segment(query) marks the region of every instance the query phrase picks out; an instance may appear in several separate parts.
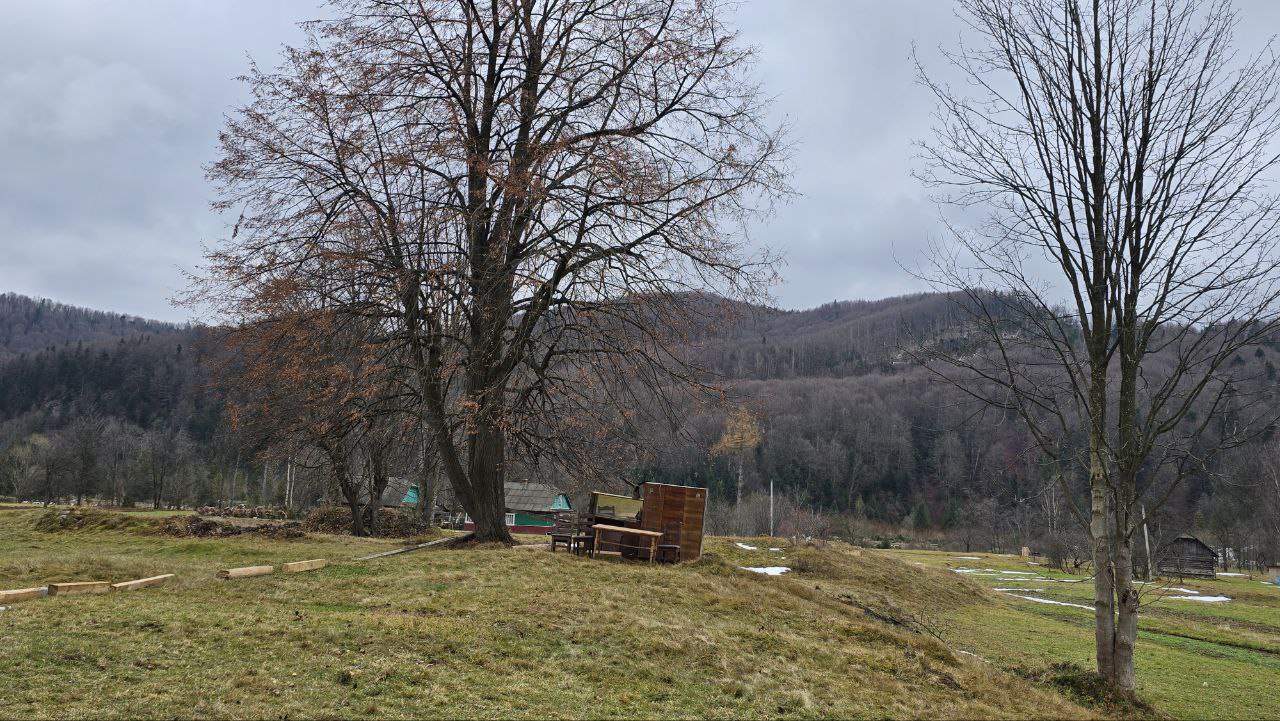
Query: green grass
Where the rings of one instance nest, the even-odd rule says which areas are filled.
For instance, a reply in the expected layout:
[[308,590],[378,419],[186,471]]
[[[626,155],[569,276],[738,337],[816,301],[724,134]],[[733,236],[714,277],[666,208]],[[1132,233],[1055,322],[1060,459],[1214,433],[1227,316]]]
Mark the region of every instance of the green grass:
[[[43,532],[31,527],[39,512],[0,512],[0,589],[67,580],[123,580],[168,572],[179,574],[170,585],[128,593],[51,598],[17,603],[0,615],[0,717],[378,717],[733,718],[788,717],[962,718],[1087,717],[1097,713],[920,634],[871,615],[921,619],[939,609],[957,613],[989,607],[992,595],[968,580],[843,546],[748,552],[724,540],[708,539],[704,560],[672,567],[595,561],[534,548],[426,550],[359,563],[353,557],[398,546],[398,542],[317,535],[284,542],[252,537],[204,540],[157,537],[144,528]],[[214,573],[230,565],[269,564],[324,557],[331,565],[317,572],[222,581]],[[784,554],[795,573],[772,578],[741,571],[739,565],[773,565]]]
[[[1240,719],[1280,717],[1280,604],[1280,587],[1262,585],[1257,579],[1220,577],[1216,580],[1169,581],[1145,588],[1137,653],[1138,694],[1160,713],[1179,718]],[[1090,668],[1093,662],[1092,611],[1077,608],[1040,604],[1007,596],[985,607],[963,606],[947,613],[951,641],[1007,669],[1038,667],[1065,660]],[[1020,594],[1090,606],[1093,586],[1085,576],[1074,577],[1027,564],[1027,560],[1009,556],[915,551],[877,552],[936,570],[958,568],[1032,571],[1050,578],[1084,581],[1079,583],[1049,582],[1011,575],[962,575],[989,588],[1026,587],[1044,589]],[[1202,603],[1168,598],[1185,593],[1170,591],[1169,586],[1199,591],[1201,595],[1223,595],[1233,600],[1223,603]],[[979,561],[960,559],[956,556],[981,556]]]

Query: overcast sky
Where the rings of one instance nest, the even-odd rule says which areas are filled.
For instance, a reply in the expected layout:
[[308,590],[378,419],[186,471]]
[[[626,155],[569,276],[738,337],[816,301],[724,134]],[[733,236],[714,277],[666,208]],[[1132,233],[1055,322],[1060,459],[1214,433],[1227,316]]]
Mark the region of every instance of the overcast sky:
[[[226,222],[208,209],[210,192],[201,167],[212,159],[223,114],[243,99],[243,88],[233,79],[247,68],[247,56],[273,65],[281,45],[300,38],[295,22],[317,16],[317,0],[0,0],[0,288],[63,302],[169,320],[185,320],[187,311],[170,306],[168,299],[185,286],[184,274],[199,263],[202,243],[212,243],[226,233]],[[801,195],[755,232],[758,239],[784,253],[783,283],[772,291],[779,306],[802,309],[835,299],[875,298],[925,289],[898,266],[914,264],[927,243],[939,236],[935,209],[912,176],[912,142],[929,135],[931,99],[915,82],[909,56],[914,42],[927,65],[938,67],[935,47],[955,44],[960,29],[948,0],[747,0],[737,14],[745,41],[762,49],[758,75],[776,99],[775,113],[792,121],[797,145],[794,184]],[[1241,1],[1241,49],[1256,50],[1266,34],[1280,30],[1280,1]]]

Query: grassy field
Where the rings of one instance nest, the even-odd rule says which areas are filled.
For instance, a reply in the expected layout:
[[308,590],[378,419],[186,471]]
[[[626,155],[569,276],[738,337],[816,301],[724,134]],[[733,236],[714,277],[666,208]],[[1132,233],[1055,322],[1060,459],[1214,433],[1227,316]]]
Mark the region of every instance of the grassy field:
[[[533,548],[443,550],[431,549],[360,563],[351,559],[398,543],[318,534],[285,542],[246,536],[215,540],[159,537],[146,517],[73,531],[37,531],[38,510],[0,508],[0,589],[76,580],[125,580],[167,572],[179,574],[170,585],[133,592],[20,601],[0,614],[0,717],[497,717],[620,718],[1017,717],[1084,718],[1099,713],[919,633],[939,609],[962,617],[1008,606],[997,595],[958,575],[843,546],[742,549],[729,540],[709,539],[703,561],[673,566],[594,561]],[[323,571],[223,581],[214,576],[220,567],[285,562],[317,557],[331,560]],[[788,565],[795,571],[776,578],[742,571],[746,565]]]
[[[1245,577],[1229,576],[1210,581],[1189,580],[1144,586],[1137,663],[1140,696],[1162,713],[1178,718],[1235,719],[1280,718],[1280,587]],[[1092,587],[1089,578],[1053,572],[1017,557],[975,553],[887,551],[880,553],[931,569],[944,569],[998,591],[1005,599],[985,606],[959,606],[945,613],[945,639],[1004,668],[1039,667],[1052,660],[1065,660],[1087,666],[1093,662]],[[1087,609],[1025,600],[1016,595],[1091,607]],[[1226,596],[1227,602],[1202,602],[1184,597]]]

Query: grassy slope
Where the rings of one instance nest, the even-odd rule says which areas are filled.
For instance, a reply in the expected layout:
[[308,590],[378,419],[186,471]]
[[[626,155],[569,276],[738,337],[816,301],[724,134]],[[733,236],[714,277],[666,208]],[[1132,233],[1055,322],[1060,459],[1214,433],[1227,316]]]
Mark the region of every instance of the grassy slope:
[[[1189,580],[1150,587],[1144,592],[1137,663],[1140,695],[1160,712],[1179,718],[1280,718],[1280,592],[1280,588],[1244,578],[1222,577],[1213,581]],[[949,640],[1002,666],[1042,665],[1051,660],[1067,660],[1091,667],[1093,650],[1092,611],[1010,598],[986,608],[964,607],[948,612]],[[935,568],[995,569],[997,575],[964,575],[991,588],[1026,588],[1016,594],[1091,606],[1092,587],[1087,578],[1048,571],[1028,564],[1024,559],[1000,555],[927,552],[885,552],[897,558]],[[1202,603],[1169,598],[1184,593],[1171,591],[1169,586],[1199,591],[1201,595],[1223,595],[1234,599],[1226,603]],[[1007,570],[1032,571],[1054,578],[1084,582],[1064,583],[1000,573]],[[978,562],[956,557],[979,556]]]
[[[429,716],[612,717],[1082,717],[1090,712],[920,635],[871,619],[838,596],[882,610],[940,607],[956,611],[990,600],[985,590],[961,578],[846,548],[744,551],[725,541],[709,541],[707,560],[677,567],[599,562],[529,549],[426,550],[359,564],[349,559],[396,543],[316,535],[298,541],[174,539],[144,535],[136,529],[47,533],[32,530],[33,511],[0,510],[0,589],[87,578],[118,581],[164,572],[180,574],[172,585],[124,594],[56,598],[18,603],[0,615],[0,717],[165,716],[266,717]],[[330,567],[313,573],[221,581],[213,576],[220,567],[312,558],[329,557]],[[785,554],[798,572],[782,577],[757,576],[735,568]]]

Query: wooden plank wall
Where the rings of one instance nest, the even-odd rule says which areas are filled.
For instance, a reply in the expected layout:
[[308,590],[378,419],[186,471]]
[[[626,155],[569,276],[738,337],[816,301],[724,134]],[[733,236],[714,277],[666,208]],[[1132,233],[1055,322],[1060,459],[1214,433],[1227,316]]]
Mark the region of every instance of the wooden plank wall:
[[645,483],[643,487],[644,508],[642,513],[643,527],[647,530],[664,531],[668,522],[677,521],[682,522],[681,539],[681,561],[696,560],[701,555],[707,491],[701,488],[651,483]]

